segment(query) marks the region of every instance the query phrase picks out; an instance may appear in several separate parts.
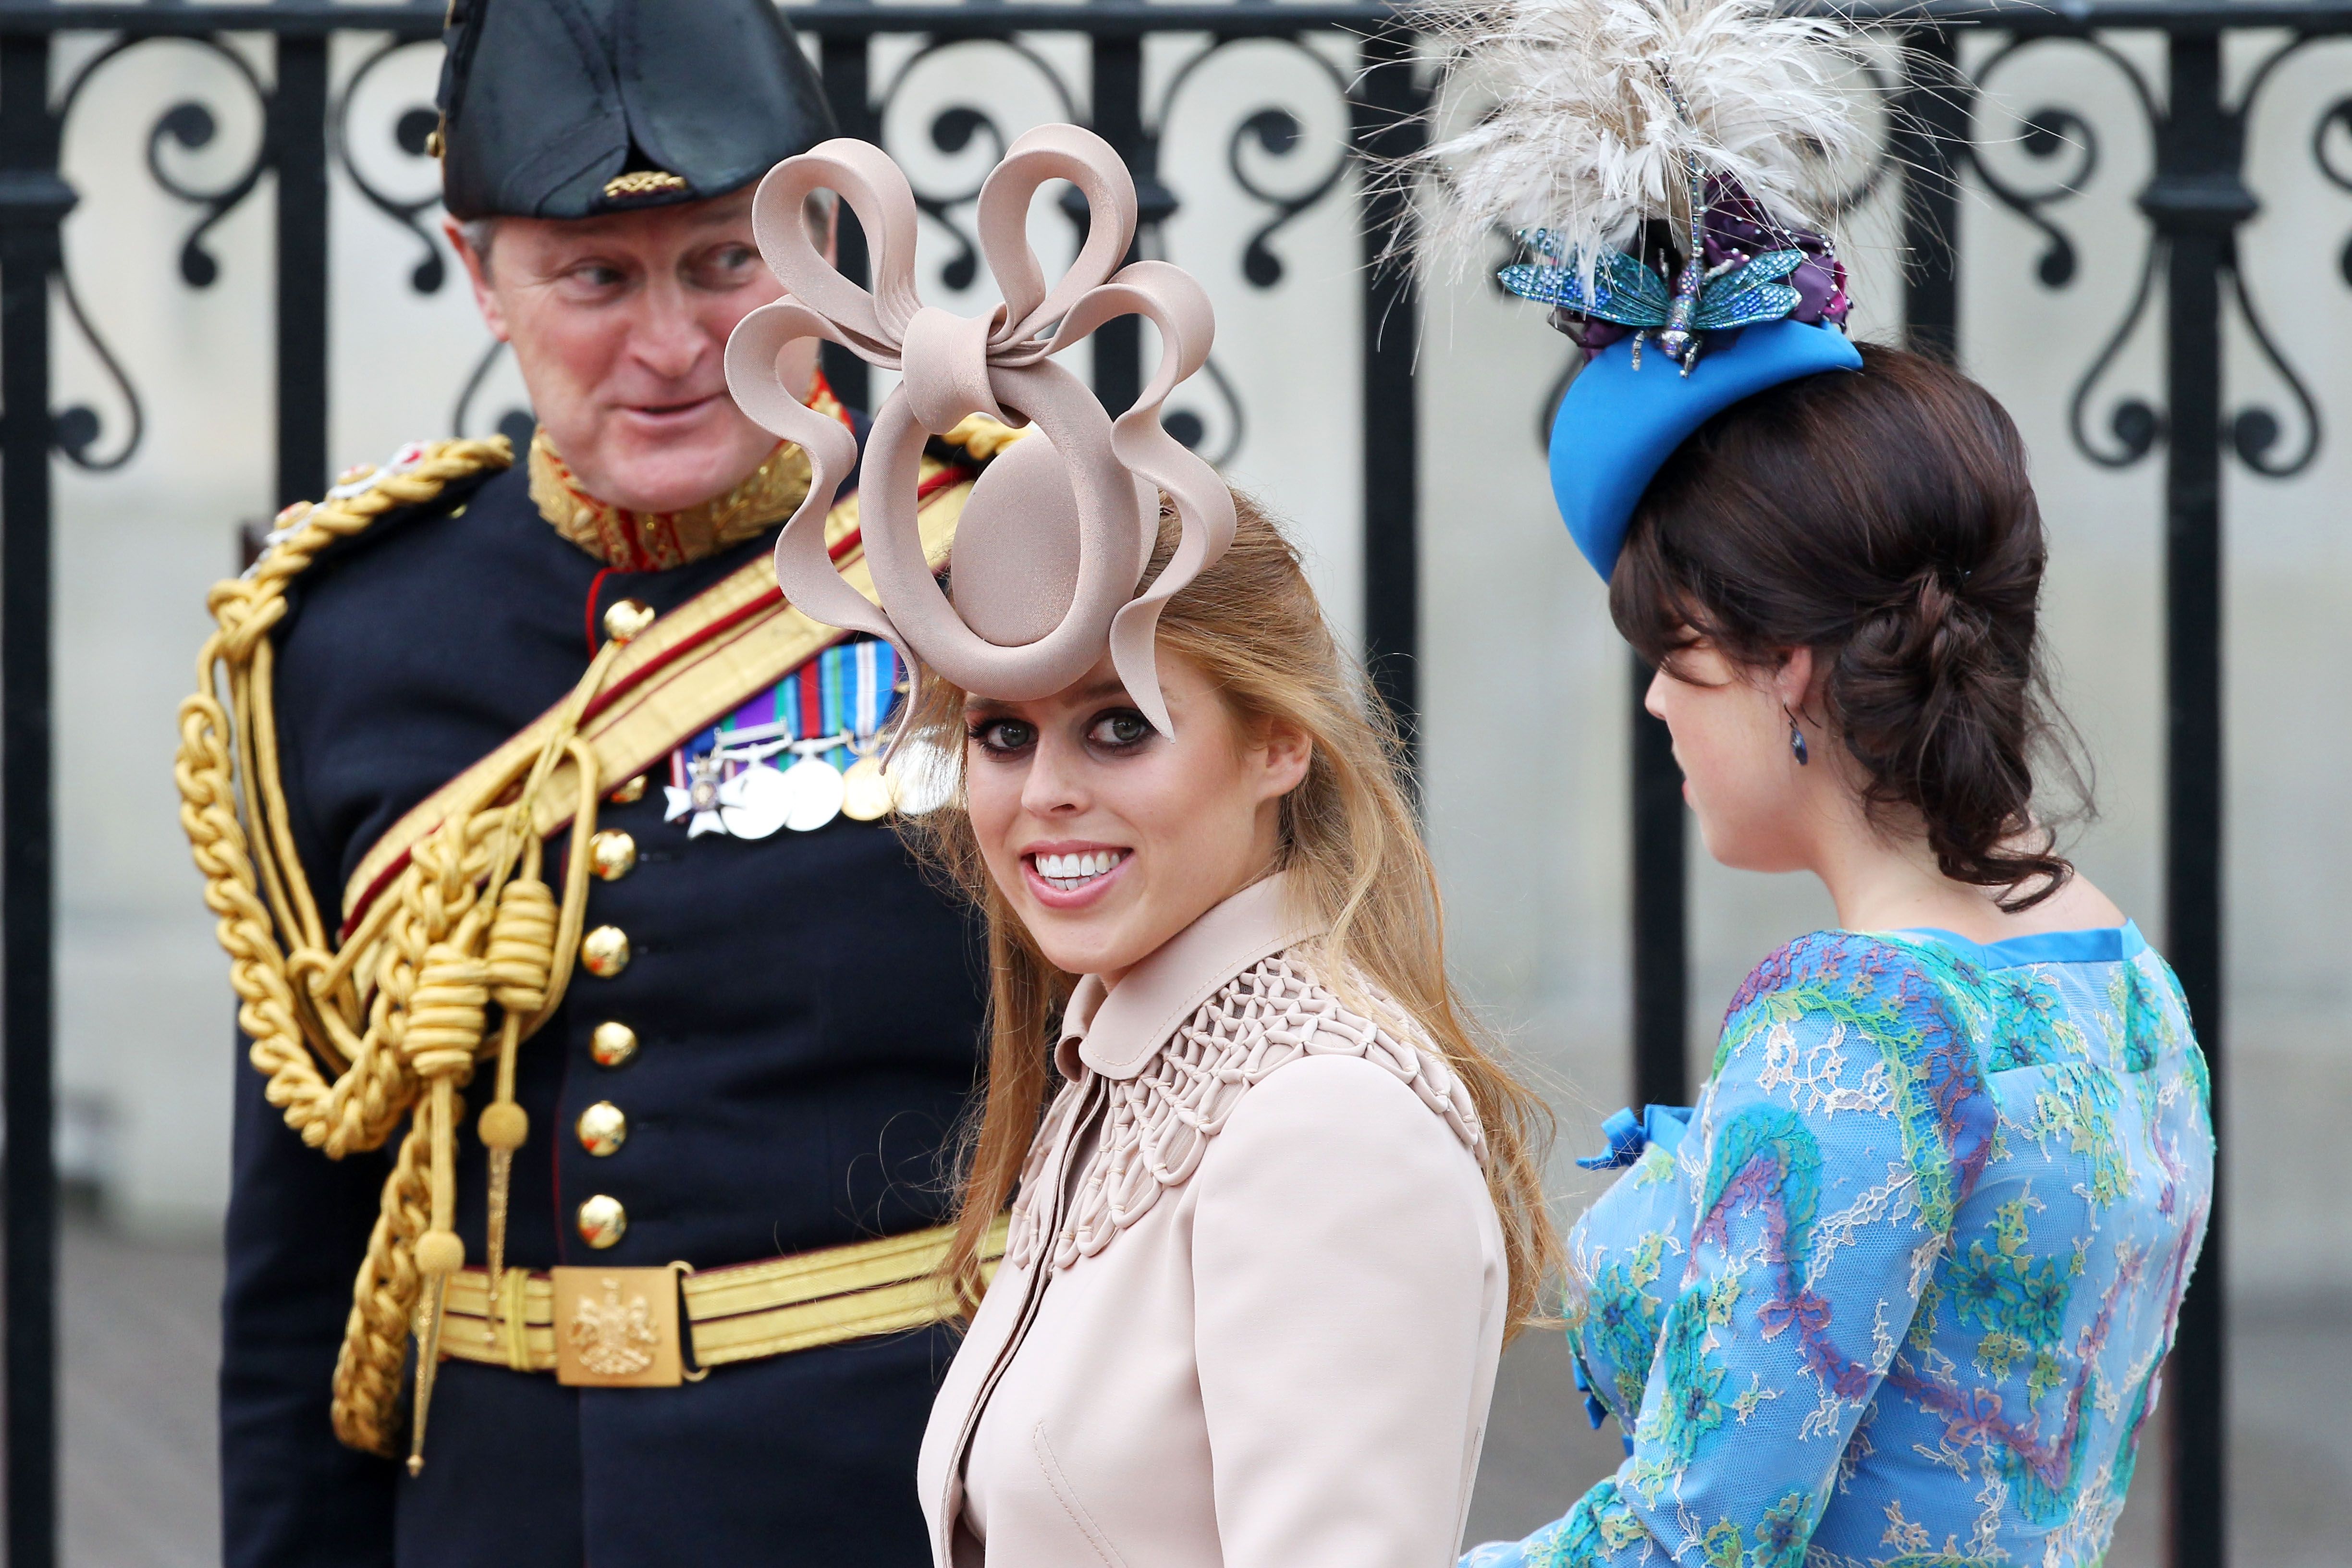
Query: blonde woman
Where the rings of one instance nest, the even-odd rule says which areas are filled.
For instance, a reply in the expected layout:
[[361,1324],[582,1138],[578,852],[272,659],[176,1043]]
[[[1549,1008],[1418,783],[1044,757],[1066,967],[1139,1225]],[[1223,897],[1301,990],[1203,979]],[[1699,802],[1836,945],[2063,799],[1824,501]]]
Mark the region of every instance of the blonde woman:
[[[1165,263],[1115,268],[1133,234],[1133,189],[1108,147],[1076,127],[1046,127],[1018,141],[982,193],[978,226],[1007,304],[980,321],[920,308],[907,273],[914,216],[902,176],[874,148],[837,142],[778,167],[761,190],[762,246],[792,299],[747,321],[730,352],[737,397],[780,433],[827,439],[768,370],[796,335],[827,335],[905,373],[864,454],[865,548],[880,607],[836,577],[820,529],[795,519],[778,546],[782,585],[809,614],[891,637],[929,669],[912,726],[951,761],[959,787],[914,833],[986,913],[992,972],[990,1069],[946,1271],[976,1311],[932,1412],[919,1473],[937,1564],[1044,1568],[1442,1568],[1458,1548],[1501,1342],[1530,1310],[1555,1246],[1539,1205],[1531,1131],[1540,1110],[1481,1047],[1444,978],[1437,894],[1377,703],[1336,643],[1293,550],[1272,523],[1159,429],[1160,401],[1206,356],[1210,314],[1196,284]],[[921,562],[903,488],[922,441],[973,412],[1037,426],[980,479],[957,531],[950,601]],[[1046,355],[1129,310],[1154,321],[1165,357],[1140,402],[1116,423]],[[1070,276],[1048,292],[1021,235],[1030,199],[1045,178],[1070,179],[1089,200],[1091,237]],[[838,190],[877,241],[875,293],[846,284],[812,252],[793,215],[815,186]],[[984,1287],[988,1237],[1010,1204],[1010,1242]]]
[[1444,981],[1431,870],[1384,744],[1288,543],[1245,501],[1233,548],[1170,602],[1160,624],[1160,671],[1174,737],[1154,731],[1108,667],[1039,702],[999,702],[936,682],[924,708],[929,732],[961,742],[962,803],[924,820],[935,849],[987,910],[992,978],[990,1090],[963,1189],[954,1267],[969,1290],[988,1220],[1013,1199],[1011,1247],[936,1405],[923,1450],[922,1499],[956,1563],[1438,1565],[1454,1551],[1469,1499],[1497,1353],[1508,1327],[1527,1317],[1549,1247],[1528,1144],[1534,1105],[1477,1044]]

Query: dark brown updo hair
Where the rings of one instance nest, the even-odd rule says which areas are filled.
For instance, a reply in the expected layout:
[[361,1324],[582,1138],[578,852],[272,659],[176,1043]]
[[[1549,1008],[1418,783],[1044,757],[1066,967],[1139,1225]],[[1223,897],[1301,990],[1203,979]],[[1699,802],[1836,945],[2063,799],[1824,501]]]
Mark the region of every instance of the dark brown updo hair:
[[1862,372],[1820,374],[1763,391],[1716,415],[1671,455],[1639,504],[1610,584],[1617,627],[1646,658],[1671,670],[1675,655],[1706,639],[1737,664],[1767,671],[1798,646],[1814,649],[1829,731],[1863,767],[1864,801],[1874,820],[1922,824],[1942,874],[1964,883],[2011,889],[2001,906],[2021,910],[2053,894],[2073,873],[2032,805],[2036,758],[2053,757],[2080,790],[2042,669],[2036,622],[2046,547],[2023,445],[2010,416],[1984,388],[1941,362],[1892,347],[1864,344]]

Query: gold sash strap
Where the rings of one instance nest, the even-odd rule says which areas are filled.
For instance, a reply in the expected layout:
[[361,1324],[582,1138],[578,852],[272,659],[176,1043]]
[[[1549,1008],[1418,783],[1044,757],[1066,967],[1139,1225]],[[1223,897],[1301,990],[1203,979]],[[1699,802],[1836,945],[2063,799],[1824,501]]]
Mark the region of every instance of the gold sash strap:
[[[654,622],[618,655],[604,681],[604,692],[578,721],[577,735],[597,757],[600,793],[626,784],[689,737],[759,690],[768,688],[847,634],[812,618],[781,599],[770,560],[762,556]],[[365,854],[345,886],[344,934],[357,928],[375,897],[404,868],[411,850],[457,805],[480,795],[484,781],[504,775],[538,752],[559,720],[561,703],[411,809]],[[938,486],[921,503],[917,518],[927,556],[936,567],[944,563],[971,483],[960,471],[926,460],[925,475]],[[569,761],[560,763],[535,801],[534,828],[544,838],[568,825],[577,790],[575,771]],[[848,581],[870,596],[870,577],[856,541],[856,496],[835,506],[826,526]]]
[[[681,1285],[696,1366],[702,1369],[910,1329],[945,1321],[957,1312],[953,1297],[933,1278],[948,1249],[953,1227],[939,1226],[878,1240],[683,1275]],[[526,1372],[551,1372],[558,1368],[554,1281],[549,1273],[508,1269],[500,1277],[498,1310],[492,1313],[488,1274],[477,1267],[451,1275],[444,1310],[446,1321],[439,1346],[443,1355]],[[1001,1216],[988,1234],[982,1256],[989,1271],[1003,1253],[1008,1222]]]

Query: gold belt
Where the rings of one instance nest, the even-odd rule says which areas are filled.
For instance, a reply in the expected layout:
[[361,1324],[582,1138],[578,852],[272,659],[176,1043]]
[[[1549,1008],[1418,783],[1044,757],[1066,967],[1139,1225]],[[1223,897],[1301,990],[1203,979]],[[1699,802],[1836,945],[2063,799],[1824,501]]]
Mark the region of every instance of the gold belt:
[[[951,1316],[954,1302],[933,1276],[946,1254],[952,1228],[940,1226],[877,1240],[708,1270],[680,1263],[656,1268],[562,1267],[548,1272],[502,1270],[494,1308],[487,1270],[468,1267],[449,1277],[441,1354],[525,1372],[555,1372],[562,1384],[591,1386],[671,1386],[702,1378],[710,1367],[929,1325]],[[991,1270],[1004,1250],[1007,1221],[1001,1216],[988,1233],[982,1257]],[[681,1302],[689,1334],[679,1333]],[[684,1363],[689,1338],[693,1366]]]

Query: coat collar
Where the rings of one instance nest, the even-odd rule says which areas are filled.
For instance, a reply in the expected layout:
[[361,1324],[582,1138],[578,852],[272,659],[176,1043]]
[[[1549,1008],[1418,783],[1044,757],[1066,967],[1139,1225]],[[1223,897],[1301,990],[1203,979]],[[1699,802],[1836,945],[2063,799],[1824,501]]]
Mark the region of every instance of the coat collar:
[[1176,1028],[1234,976],[1277,952],[1324,933],[1326,923],[1297,910],[1288,875],[1278,872],[1227,898],[1128,972],[1113,987],[1094,974],[1081,978],[1066,1010],[1056,1062],[1065,1077],[1076,1080],[1079,1064],[1111,1080],[1130,1080],[1144,1068]]
[[[542,429],[535,432],[528,456],[530,494],[543,517],[563,538],[616,571],[633,574],[666,570],[709,557],[770,530],[792,515],[809,493],[812,472],[810,459],[799,446],[780,442],[752,472],[726,493],[677,512],[635,512],[609,503],[586,491]],[[856,427],[820,374],[809,391],[808,406]]]

